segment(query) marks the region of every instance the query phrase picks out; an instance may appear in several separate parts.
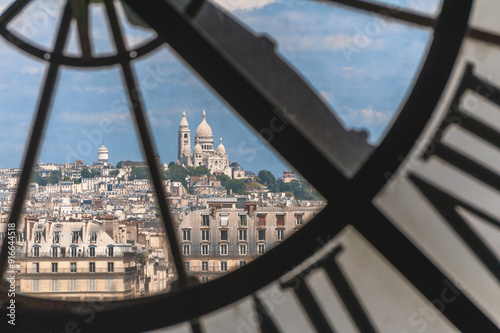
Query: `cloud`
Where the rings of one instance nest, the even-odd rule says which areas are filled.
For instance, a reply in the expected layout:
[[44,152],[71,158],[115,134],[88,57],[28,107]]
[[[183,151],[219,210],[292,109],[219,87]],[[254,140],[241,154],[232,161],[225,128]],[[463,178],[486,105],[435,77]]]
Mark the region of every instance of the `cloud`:
[[22,74],[35,75],[43,71],[44,67],[42,66],[38,67],[30,66],[24,66],[26,67],[22,67],[20,70]]
[[[152,111],[151,110],[147,112],[147,116],[152,127],[157,128],[166,128],[170,127],[173,123],[174,122],[170,119],[165,117],[165,113],[164,112]],[[180,118],[179,116],[179,122],[180,120],[181,116]]]
[[342,114],[342,118],[349,126],[360,127],[360,126],[365,127],[365,126],[370,128],[388,124],[392,120],[393,112],[388,110],[382,111],[378,111],[374,110],[372,106],[368,107],[363,109],[355,109],[346,107],[342,107],[340,113]]
[[8,89],[10,86],[7,84],[0,84],[0,91]]
[[98,95],[102,94],[111,93],[117,93],[121,91],[123,87],[119,86],[71,86],[70,88],[75,91],[81,93],[97,93]]
[[375,50],[382,49],[384,42],[382,38],[371,38],[362,34],[338,34],[329,36],[313,35],[300,36],[302,35],[286,36],[279,39],[280,48],[287,51],[317,52],[322,51],[349,51],[358,52],[363,49],[368,49]]
[[112,122],[114,124],[125,124],[127,123],[132,124],[129,113],[119,112],[111,112],[91,113],[79,111],[65,111],[60,114],[59,118],[62,122],[69,123],[84,125],[98,125],[104,120]]
[[213,3],[219,5],[225,9],[230,11],[243,10],[251,10],[263,7],[273,3],[277,2],[277,0],[212,0]]

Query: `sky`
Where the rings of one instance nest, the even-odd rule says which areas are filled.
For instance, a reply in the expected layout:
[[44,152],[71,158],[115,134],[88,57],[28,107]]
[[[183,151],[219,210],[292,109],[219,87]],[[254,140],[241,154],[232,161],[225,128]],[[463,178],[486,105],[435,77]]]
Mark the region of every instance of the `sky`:
[[[265,33],[277,42],[279,52],[323,98],[346,128],[367,129],[370,143],[378,144],[393,120],[413,83],[433,32],[391,21],[382,21],[379,17],[338,6],[307,0],[213,0],[258,34]],[[262,169],[270,170],[278,177],[288,166],[237,115],[193,74],[166,45],[132,63],[140,86],[154,138],[162,163],[177,160],[177,132],[182,113],[186,112],[193,139],[204,109],[207,113],[207,120],[212,128],[216,147],[221,136],[231,161],[236,161],[246,169],[257,172]],[[62,67],[38,160],[61,163],[81,159],[89,165],[97,159],[97,150],[103,143],[109,150],[110,161],[116,164],[120,160],[143,160],[128,106],[119,67],[102,68],[89,70]],[[19,167],[47,66],[46,62],[32,57],[1,39],[0,47],[0,167]],[[43,49],[51,49],[63,1],[34,0],[7,28]],[[92,44],[96,55],[113,53],[114,49],[102,8],[97,4],[92,6],[91,17]],[[153,31],[131,26],[119,11],[128,47],[138,45],[155,36]],[[395,1],[381,1],[397,8],[412,8],[433,16],[437,12],[438,0],[399,0]],[[79,55],[76,32],[72,29],[65,52],[70,55]],[[0,9],[4,10],[10,1],[0,0]]]

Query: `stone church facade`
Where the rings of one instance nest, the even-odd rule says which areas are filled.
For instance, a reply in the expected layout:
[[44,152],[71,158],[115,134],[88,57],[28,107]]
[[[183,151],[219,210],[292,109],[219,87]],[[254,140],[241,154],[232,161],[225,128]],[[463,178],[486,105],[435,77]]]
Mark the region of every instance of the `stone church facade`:
[[225,174],[232,179],[232,172],[226,151],[221,138],[218,147],[214,151],[214,139],[212,130],[206,120],[206,113],[204,110],[202,116],[202,121],[196,130],[195,134],[193,151],[191,148],[191,134],[185,112],[183,113],[178,132],[178,159],[177,163],[186,166],[205,166],[213,174]]

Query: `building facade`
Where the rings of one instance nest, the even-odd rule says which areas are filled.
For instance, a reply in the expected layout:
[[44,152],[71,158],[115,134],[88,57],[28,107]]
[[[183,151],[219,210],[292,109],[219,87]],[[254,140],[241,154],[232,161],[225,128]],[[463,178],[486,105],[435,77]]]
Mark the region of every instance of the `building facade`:
[[119,224],[116,219],[109,219],[74,222],[59,222],[27,217],[17,246],[16,267],[16,292],[32,296],[71,301],[108,301],[143,297],[150,293],[165,292],[167,288],[167,268],[163,258],[154,260],[150,250],[137,251],[138,246],[129,241],[125,234],[129,231],[129,226]]
[[278,245],[300,228],[324,207],[320,206],[310,207],[260,207],[253,203],[247,203],[245,198],[229,198],[217,198],[207,201],[208,209],[190,212],[180,224],[177,233],[181,243],[181,250],[184,257],[184,265],[189,274],[199,278],[203,282],[216,278],[244,265]]

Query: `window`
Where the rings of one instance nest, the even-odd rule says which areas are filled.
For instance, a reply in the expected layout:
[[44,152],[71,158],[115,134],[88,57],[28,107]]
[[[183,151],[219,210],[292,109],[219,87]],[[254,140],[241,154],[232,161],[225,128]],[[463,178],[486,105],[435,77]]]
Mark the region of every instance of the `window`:
[[241,226],[245,226],[246,228],[247,224],[247,215],[240,215],[239,218],[239,225]]
[[240,267],[244,266],[248,263],[245,261],[240,261],[239,264],[240,262]]
[[266,224],[266,215],[264,214],[259,214],[257,215],[258,217],[258,226],[265,226]]
[[51,257],[58,257],[59,248],[56,246],[52,246],[51,249]]
[[223,226],[228,226],[228,224],[229,214],[221,214],[220,217],[220,225]]
[[77,269],[76,262],[71,262],[70,265],[70,272],[75,273],[77,272]]
[[74,243],[78,243],[78,239],[79,233],[78,231],[72,231],[72,242]]
[[77,289],[77,279],[70,279],[70,291],[76,291]]
[[40,243],[41,241],[41,233],[40,231],[36,231],[35,233],[34,240],[35,243]]
[[95,271],[95,262],[90,262],[89,265],[89,272],[94,273]]
[[33,257],[39,257],[40,255],[40,247],[38,246],[34,246],[33,249]]
[[223,241],[228,241],[228,230],[224,229],[222,230],[220,230],[220,240]]
[[265,244],[258,244],[258,254],[261,255],[265,253]]
[[58,271],[58,263],[52,263],[52,273],[57,273]]
[[89,256],[91,257],[95,257],[96,255],[96,247],[94,246],[90,246],[89,249]]
[[209,241],[210,239],[210,230],[204,230],[200,231],[202,232],[202,241]]
[[191,241],[191,230],[183,230],[183,236],[182,240],[185,241]]
[[276,236],[276,240],[279,241],[284,240],[284,229],[276,229],[277,233]]
[[221,244],[220,247],[220,254],[223,255],[227,255],[228,253],[228,244]]
[[242,255],[247,255],[247,244],[239,244],[239,254]]
[[227,261],[221,261],[220,264],[220,271],[226,271],[228,270],[228,266]]
[[95,291],[96,289],[96,279],[92,278],[93,279],[89,279],[89,291]]
[[280,226],[284,226],[285,222],[285,215],[283,214],[278,214],[276,215],[277,221],[277,225]]
[[209,265],[208,267],[209,262],[207,261],[202,261],[201,264],[202,264],[201,266],[201,270],[204,271],[208,271],[209,269]]
[[33,263],[33,273],[39,273],[39,263]]
[[208,282],[209,280],[209,278],[207,277],[201,277],[201,282],[204,283]]
[[190,255],[190,251],[191,245],[189,244],[184,244],[183,247],[183,255]]
[[186,271],[190,271],[191,266],[191,262],[184,262],[185,269]]
[[298,225],[302,225],[303,223],[303,214],[296,214],[295,219],[296,217],[296,224]]
[[109,257],[113,257],[114,255],[114,247],[112,246],[108,246],[107,249],[107,256]]
[[109,278],[107,281],[107,290],[110,291],[114,291],[114,280],[113,278]]
[[209,253],[209,245],[207,244],[202,244],[201,247],[201,254],[204,255],[208,255]]
[[59,243],[60,239],[60,232],[58,231],[54,231],[53,234],[53,243]]
[[266,239],[266,230],[264,229],[259,229],[258,231],[257,229],[258,235],[258,241],[265,241]]
[[58,280],[56,279],[52,279],[51,282],[51,291],[53,292],[57,292],[58,290]]
[[38,292],[40,291],[39,284],[39,279],[33,279],[32,282],[32,291],[34,292]]
[[245,229],[241,230],[238,230],[238,240],[241,241],[247,241],[247,230]]
[[76,246],[72,246],[71,248],[70,246],[70,257],[77,257],[77,248]]
[[97,241],[97,232],[91,232],[90,237],[90,242],[92,243],[96,243]]
[[114,272],[114,263],[112,262],[108,262],[107,266],[108,268],[108,272]]
[[202,216],[202,226],[209,226],[209,215],[207,214],[203,215]]

